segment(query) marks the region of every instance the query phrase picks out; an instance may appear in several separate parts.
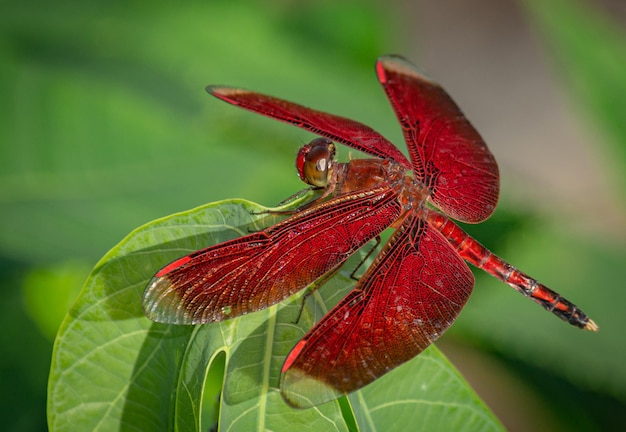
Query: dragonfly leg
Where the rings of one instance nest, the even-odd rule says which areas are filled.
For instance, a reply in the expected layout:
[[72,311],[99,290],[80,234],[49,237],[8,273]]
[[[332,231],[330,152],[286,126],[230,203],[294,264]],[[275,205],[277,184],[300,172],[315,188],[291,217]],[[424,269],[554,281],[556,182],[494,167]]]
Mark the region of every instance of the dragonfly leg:
[[359,269],[366,261],[372,254],[373,252],[377,250],[381,243],[381,239],[380,235],[379,235],[375,237],[375,244],[360,261],[359,263],[354,269],[351,273],[349,277],[354,280],[357,281],[360,279],[355,276],[356,273]]

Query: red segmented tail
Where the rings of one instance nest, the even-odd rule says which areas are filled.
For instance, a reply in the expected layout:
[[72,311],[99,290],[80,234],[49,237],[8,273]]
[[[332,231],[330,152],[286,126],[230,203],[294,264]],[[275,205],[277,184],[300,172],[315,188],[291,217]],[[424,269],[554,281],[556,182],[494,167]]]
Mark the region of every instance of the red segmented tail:
[[525,296],[530,298],[563,320],[579,328],[592,331],[598,331],[598,326],[581,310],[575,305],[555,292],[516,268],[491,252],[445,216],[429,209],[427,217],[429,223],[446,237],[463,259],[509,285]]

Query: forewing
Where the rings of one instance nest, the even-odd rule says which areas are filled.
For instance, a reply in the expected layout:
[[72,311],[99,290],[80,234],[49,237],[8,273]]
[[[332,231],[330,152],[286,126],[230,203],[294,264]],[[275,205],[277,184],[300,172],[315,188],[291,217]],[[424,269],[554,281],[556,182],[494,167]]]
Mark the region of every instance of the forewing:
[[229,103],[246,109],[296,126],[358,150],[380,158],[391,158],[410,170],[410,163],[402,153],[394,145],[373,129],[359,122],[342,117],[311,109],[295,103],[247,90],[221,86],[208,86],[207,91],[218,98]]
[[262,231],[200,250],[177,260],[161,269],[149,283],[144,293],[143,304],[145,313],[151,320],[176,324],[194,324],[220,321],[263,309],[290,296],[338,266],[368,241],[380,233],[400,216],[401,208],[397,199],[397,190],[387,187],[363,191],[357,195],[342,195],[302,211],[280,223]]
[[499,174],[495,159],[478,133],[464,116],[456,104],[440,86],[425,76],[413,65],[401,57],[387,56],[379,59],[377,63],[377,74],[401,125],[408,148],[415,176],[429,188],[433,203],[454,218],[466,222],[479,222],[489,217],[494,211],[499,196]]
[[441,234],[421,219],[411,216],[404,223],[354,289],[313,328],[303,338],[288,355],[282,369],[281,390],[284,399],[292,406],[302,408],[317,405],[357,390],[419,354],[452,324],[469,298],[473,285],[473,277],[468,267]]

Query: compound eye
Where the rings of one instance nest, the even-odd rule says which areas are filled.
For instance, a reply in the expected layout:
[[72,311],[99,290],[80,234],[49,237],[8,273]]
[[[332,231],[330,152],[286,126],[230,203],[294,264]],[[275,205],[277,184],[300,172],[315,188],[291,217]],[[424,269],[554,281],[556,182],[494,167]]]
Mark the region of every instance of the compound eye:
[[296,161],[296,167],[301,180],[310,185],[317,187],[326,187],[329,179],[329,173],[335,154],[335,146],[328,138],[317,138],[301,148],[298,153]]

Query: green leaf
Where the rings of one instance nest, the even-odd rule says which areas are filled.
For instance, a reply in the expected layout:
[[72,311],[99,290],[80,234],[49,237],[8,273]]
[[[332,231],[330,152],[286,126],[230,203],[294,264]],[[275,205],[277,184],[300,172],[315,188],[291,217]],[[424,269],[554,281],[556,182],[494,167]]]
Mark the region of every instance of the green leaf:
[[[434,347],[365,388],[351,395],[344,405],[334,402],[304,411],[293,410],[284,404],[277,389],[280,369],[285,356],[310,326],[351,288],[353,281],[341,271],[308,298],[302,317],[295,325],[301,303],[300,295],[262,311],[225,322],[201,326],[175,326],[153,323],[143,316],[141,302],[143,290],[154,272],[172,260],[194,250],[257,230],[276,221],[277,217],[263,212],[266,208],[241,200],[230,200],[207,205],[155,221],[137,229],[106,255],[94,269],[77,301],[62,325],[55,344],[49,384],[48,414],[50,430],[115,430],[119,429],[156,430],[176,429],[181,431],[206,430],[213,421],[202,417],[203,406],[214,396],[204,386],[207,373],[223,351],[226,358],[223,386],[220,399],[219,425],[222,430],[346,430],[350,427],[360,430],[483,430],[501,430],[501,426],[459,374]],[[345,267],[352,270],[360,258],[356,258]]]

